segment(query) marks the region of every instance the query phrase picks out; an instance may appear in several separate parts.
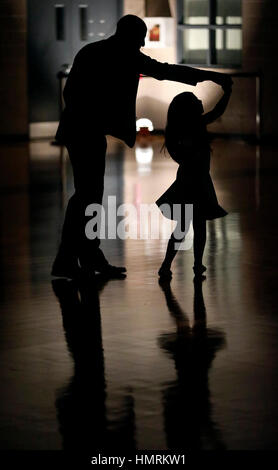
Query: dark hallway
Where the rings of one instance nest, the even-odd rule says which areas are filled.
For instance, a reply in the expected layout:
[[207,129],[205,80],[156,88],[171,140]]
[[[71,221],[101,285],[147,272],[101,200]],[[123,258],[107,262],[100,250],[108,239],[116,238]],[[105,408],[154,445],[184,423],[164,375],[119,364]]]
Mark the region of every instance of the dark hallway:
[[[67,158],[61,174],[59,149],[41,141],[21,148],[21,152],[30,152],[31,191],[22,190],[6,191],[1,193],[1,393],[1,416],[0,439],[2,449],[27,449],[40,450],[68,448],[74,439],[77,448],[120,445],[117,435],[128,449],[164,449],[171,448],[214,449],[275,449],[277,445],[277,383],[276,363],[278,354],[276,305],[277,225],[273,217],[277,195],[276,175],[277,167],[276,150],[270,147],[259,148],[241,141],[219,140],[214,142],[213,174],[218,193],[230,214],[224,221],[209,222],[209,236],[205,260],[208,267],[207,279],[199,286],[192,282],[192,251],[184,251],[175,262],[171,287],[158,284],[157,272],[167,240],[103,240],[103,246],[113,263],[126,265],[129,274],[125,280],[113,280],[88,287],[61,280],[54,281],[52,286],[49,272],[58,241],[59,216],[63,208],[60,175],[70,194],[72,187],[72,177]],[[136,162],[134,149],[128,150],[114,140],[109,139],[106,181],[118,181],[113,190],[121,202],[151,203],[155,192],[159,193],[174,178],[175,166],[160,153],[161,139],[153,138],[154,159],[150,164]],[[19,147],[7,146],[1,149],[11,156]],[[123,180],[116,177],[120,167]]]
[[[180,463],[189,467],[196,456],[206,466],[211,455],[222,467],[258,463],[267,468],[267,457],[278,448],[278,360],[277,273],[278,129],[276,116],[278,99],[277,32],[278,1],[272,0],[69,0],[57,3],[50,0],[4,0],[0,2],[0,367],[0,457],[3,468],[13,463],[41,469],[58,463],[60,468],[83,468],[99,455],[125,456],[125,463],[118,462],[113,468],[129,468],[128,455],[180,455],[189,460]],[[195,204],[181,250],[174,249],[176,219],[163,217],[157,201],[164,197],[173,205]],[[95,233],[95,209],[89,205],[101,201],[104,186],[99,239],[91,243]]]

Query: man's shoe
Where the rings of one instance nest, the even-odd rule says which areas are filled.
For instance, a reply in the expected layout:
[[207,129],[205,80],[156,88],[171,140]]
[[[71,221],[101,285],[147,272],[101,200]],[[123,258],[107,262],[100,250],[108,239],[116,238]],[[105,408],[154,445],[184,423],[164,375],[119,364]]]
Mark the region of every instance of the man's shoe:
[[61,256],[58,252],[58,254],[55,259],[52,268],[51,275],[57,277],[61,277],[65,278],[74,279],[80,275],[80,268],[78,264],[78,258],[76,257],[69,257]]
[[109,264],[100,249],[99,252],[94,256],[88,256],[87,254],[83,254],[79,256],[79,265],[83,273],[88,275],[98,273],[103,277],[108,279],[111,278],[117,278],[122,279],[126,277],[126,267],[119,267],[113,266]]
[[96,272],[98,272],[103,276],[109,278],[113,278],[124,279],[126,276],[126,268],[124,267],[118,267],[107,264],[103,265],[103,266],[96,268]]

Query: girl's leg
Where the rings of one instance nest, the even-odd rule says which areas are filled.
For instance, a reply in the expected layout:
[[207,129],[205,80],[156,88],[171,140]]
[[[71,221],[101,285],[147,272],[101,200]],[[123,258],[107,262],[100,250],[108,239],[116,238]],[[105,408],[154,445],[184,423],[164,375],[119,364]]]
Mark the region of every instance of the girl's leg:
[[202,263],[204,250],[206,242],[206,219],[199,214],[197,209],[194,210],[193,219],[194,240],[193,244],[194,258],[194,265],[193,269],[196,274],[202,274],[206,269]]
[[175,238],[175,229],[172,234],[168,242],[167,248],[164,260],[159,271],[159,274],[163,274],[161,273],[168,271],[169,273],[171,266],[172,262],[176,255],[178,251],[178,245],[184,240],[184,236],[182,239],[178,240]]
[[171,272],[170,270],[172,262],[176,255],[179,250],[179,246],[183,241],[190,227],[191,219],[190,213],[185,213],[185,207],[182,207],[181,214],[174,231],[173,231],[171,236],[168,242],[167,248],[164,260],[160,268],[159,273],[160,276],[171,276]]

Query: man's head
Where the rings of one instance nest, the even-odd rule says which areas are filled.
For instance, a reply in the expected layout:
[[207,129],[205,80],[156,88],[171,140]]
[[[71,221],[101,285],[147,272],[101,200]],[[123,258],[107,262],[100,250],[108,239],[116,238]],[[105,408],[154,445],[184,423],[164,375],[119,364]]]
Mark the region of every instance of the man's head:
[[131,48],[139,49],[145,45],[145,38],[147,31],[146,25],[143,20],[138,17],[134,15],[126,15],[119,20],[117,24],[116,36],[122,41],[126,42],[126,45],[133,47]]

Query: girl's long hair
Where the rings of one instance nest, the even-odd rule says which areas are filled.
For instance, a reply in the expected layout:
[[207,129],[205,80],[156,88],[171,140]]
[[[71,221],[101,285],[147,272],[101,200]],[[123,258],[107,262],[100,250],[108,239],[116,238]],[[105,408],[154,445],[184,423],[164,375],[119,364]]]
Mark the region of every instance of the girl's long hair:
[[186,92],[176,95],[170,104],[167,115],[167,122],[165,130],[165,141],[164,146],[168,151],[170,155],[177,163],[181,163],[181,157],[178,151],[179,144],[187,138],[191,140],[192,144],[192,152],[194,145],[194,150],[204,148],[209,149],[208,135],[205,127],[202,123],[200,110],[198,100],[194,94],[189,92]]

